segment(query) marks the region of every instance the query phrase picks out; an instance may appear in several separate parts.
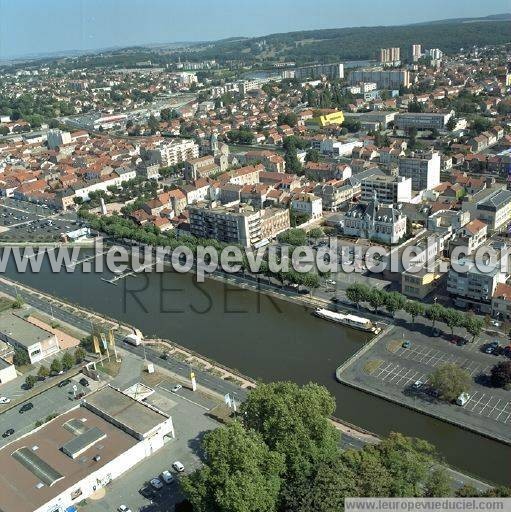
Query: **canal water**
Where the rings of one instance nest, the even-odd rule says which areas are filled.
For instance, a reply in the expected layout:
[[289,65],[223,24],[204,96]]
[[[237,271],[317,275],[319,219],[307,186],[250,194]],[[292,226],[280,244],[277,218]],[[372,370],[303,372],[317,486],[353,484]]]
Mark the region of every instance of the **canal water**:
[[315,317],[304,307],[211,280],[197,284],[194,275],[170,273],[152,273],[120,279],[115,285],[102,280],[112,278],[113,274],[84,274],[78,266],[73,273],[62,272],[56,277],[45,264],[39,274],[19,273],[9,264],[6,275],[26,284],[139,327],[146,336],[155,335],[172,340],[252,377],[264,381],[289,379],[301,383],[312,381],[325,385],[335,397],[337,405],[336,416],[381,435],[396,431],[428,440],[435,445],[448,463],[466,472],[497,483],[509,484],[511,452],[510,447],[337,383],[334,374],[336,367],[357,351],[368,338],[366,334],[336,325]]

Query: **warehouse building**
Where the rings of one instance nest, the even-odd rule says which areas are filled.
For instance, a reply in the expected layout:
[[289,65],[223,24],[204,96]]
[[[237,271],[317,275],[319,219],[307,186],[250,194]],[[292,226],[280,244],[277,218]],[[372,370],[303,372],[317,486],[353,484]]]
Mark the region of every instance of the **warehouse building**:
[[0,467],[10,469],[0,473],[0,511],[5,512],[63,512],[73,510],[76,505],[127,471],[140,461],[150,456],[175,435],[171,418],[155,408],[134,399],[117,389],[108,386],[89,395],[83,403],[2,448],[0,452]]

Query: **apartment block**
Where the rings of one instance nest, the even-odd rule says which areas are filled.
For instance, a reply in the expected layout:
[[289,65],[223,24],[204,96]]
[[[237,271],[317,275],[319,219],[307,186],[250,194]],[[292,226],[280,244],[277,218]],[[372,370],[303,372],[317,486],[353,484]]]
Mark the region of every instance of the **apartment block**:
[[395,69],[369,68],[371,69],[365,69],[352,71],[349,76],[349,84],[354,85],[360,82],[376,82],[378,89],[398,89],[402,87],[408,88],[411,84],[409,72],[407,70]]
[[413,153],[409,156],[400,158],[398,164],[398,172],[400,176],[412,179],[412,191],[419,191],[432,189],[440,184],[440,169],[441,161],[440,156],[437,152]]
[[400,113],[395,115],[394,122],[396,127],[401,130],[406,130],[411,128],[415,128],[418,130],[430,130],[434,129],[441,130],[445,129],[447,123],[454,113],[453,111],[446,113]]
[[375,175],[361,180],[361,200],[367,202],[375,198],[380,202],[386,204],[393,204],[397,203],[410,202],[412,198],[412,179],[401,176],[386,176],[388,175],[379,176]]

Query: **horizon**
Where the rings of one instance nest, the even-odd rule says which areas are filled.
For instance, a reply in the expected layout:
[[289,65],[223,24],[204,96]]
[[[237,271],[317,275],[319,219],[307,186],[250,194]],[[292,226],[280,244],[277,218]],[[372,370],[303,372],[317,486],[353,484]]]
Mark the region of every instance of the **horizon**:
[[[241,37],[263,37],[271,34],[313,30],[359,27],[396,26],[460,18],[474,18],[506,14],[509,10],[508,0],[491,0],[483,6],[475,0],[466,1],[460,14],[458,2],[433,0],[426,6],[416,6],[412,14],[406,9],[407,3],[402,0],[389,0],[384,6],[376,0],[369,0],[363,15],[357,11],[347,11],[341,3],[328,0],[319,0],[313,13],[298,8],[304,1],[282,0],[277,7],[268,0],[262,0],[247,16],[245,6],[237,6],[234,0],[224,0],[222,9],[212,7],[203,0],[195,0],[184,5],[172,5],[164,0],[152,0],[150,11],[142,0],[128,0],[121,4],[115,0],[81,0],[70,4],[59,0],[40,2],[36,0],[22,0],[14,4],[4,0],[0,0],[0,60],[34,59],[74,53],[90,53],[116,48],[184,43],[195,43]],[[192,24],[183,23],[183,19],[190,19]],[[228,12],[231,19],[226,23]],[[240,27],[231,32],[233,26]]]

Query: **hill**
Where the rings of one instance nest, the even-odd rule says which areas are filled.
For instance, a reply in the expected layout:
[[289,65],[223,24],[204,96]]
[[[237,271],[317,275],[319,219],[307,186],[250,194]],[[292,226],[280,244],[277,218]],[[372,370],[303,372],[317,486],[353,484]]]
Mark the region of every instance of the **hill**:
[[420,43],[425,48],[439,48],[448,54],[475,45],[480,46],[511,43],[511,15],[500,15],[481,18],[462,18],[454,20],[443,20],[412,25],[365,27],[314,30],[272,34],[267,36],[233,41],[225,40],[209,43],[207,47],[199,48],[193,56],[197,58],[238,59],[261,61],[272,59],[293,60],[299,63],[314,61],[323,62],[341,60],[362,60],[375,58],[380,47],[400,46],[404,52],[414,43]]

